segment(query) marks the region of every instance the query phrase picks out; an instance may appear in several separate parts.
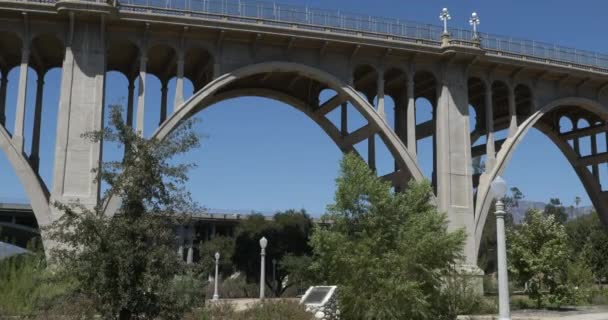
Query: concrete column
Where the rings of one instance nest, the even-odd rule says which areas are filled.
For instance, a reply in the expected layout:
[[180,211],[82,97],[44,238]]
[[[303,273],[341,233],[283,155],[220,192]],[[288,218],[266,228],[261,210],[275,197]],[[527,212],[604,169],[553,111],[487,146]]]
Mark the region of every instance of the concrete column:
[[133,128],[133,124],[134,94],[135,87],[134,82],[134,80],[129,79],[128,90],[128,102],[127,109],[126,124],[132,128]]
[[[78,199],[85,207],[92,208],[97,204],[99,196],[99,184],[93,180],[97,177],[91,170],[98,167],[101,160],[101,142],[93,143],[81,137],[83,133],[101,130],[103,123],[103,119],[106,65],[105,56],[105,43],[100,32],[98,23],[82,21],[74,30],[73,40],[66,48],[62,69],[60,99],[58,113],[53,182],[51,194],[51,202],[58,201],[66,203]],[[53,215],[61,215],[59,211],[53,209]]]
[[177,62],[177,74],[175,91],[174,102],[174,112],[178,110],[179,106],[183,105],[184,99],[184,90],[183,86],[184,76],[184,61],[183,52],[179,54]]
[[375,143],[375,134],[372,134],[368,139],[368,164],[370,168],[372,171],[376,171],[376,164]]
[[2,77],[0,80],[0,125],[5,126],[6,122],[6,99],[8,80],[8,70],[3,70],[2,73]]
[[[368,139],[368,165],[370,169],[374,171],[376,170],[375,157],[375,136],[373,133]],[[374,105],[373,101],[373,97],[368,97],[368,101],[372,106]]]
[[[596,134],[592,134],[590,137],[591,145],[591,154],[593,155],[597,154],[597,143]],[[599,172],[599,167],[597,163],[596,163],[592,165],[592,174],[594,178],[598,183],[599,184],[600,183]]]
[[437,159],[437,197],[439,210],[447,213],[449,222],[448,227],[450,231],[462,229],[466,232],[467,237],[464,248],[465,264],[473,270],[477,270],[477,255],[475,243],[475,227],[472,176],[472,166],[468,106],[467,77],[461,66],[456,64],[447,66],[440,83],[441,89],[435,113],[436,131],[435,135],[437,143],[435,158]]
[[44,82],[43,75],[39,74],[37,82],[37,86],[35,108],[34,120],[31,149],[29,160],[30,160],[30,164],[35,171],[37,172],[39,168],[39,160],[40,162],[39,153],[40,138],[41,120],[42,107],[43,97],[43,92]]
[[380,71],[378,74],[377,93],[377,97],[378,101],[377,110],[380,115],[383,119],[386,119],[385,110],[384,83],[385,85],[384,76],[384,72]]
[[136,129],[142,137],[144,133],[144,129],[145,101],[145,93],[146,71],[147,56],[144,53],[140,58],[139,82],[138,103],[137,110]]
[[509,86],[508,90],[509,90],[508,96],[509,116],[510,120],[509,131],[509,137],[513,137],[515,134],[517,130],[518,126],[517,122],[516,105],[514,88],[513,86]]
[[348,135],[348,130],[347,119],[348,121],[347,112],[348,108],[347,107],[347,103],[345,102],[346,103],[342,103],[341,108],[341,127],[340,125],[341,135],[344,137]]
[[407,144],[407,148],[415,158],[417,152],[416,125],[416,106],[415,108],[414,78],[413,74],[408,74],[407,87]]
[[186,263],[188,264],[192,264],[193,262],[193,248],[191,244],[188,248],[187,255]]
[[486,173],[492,170],[495,164],[496,160],[495,152],[494,131],[494,126],[492,98],[492,86],[490,82],[487,82],[485,86],[485,107],[486,115],[485,116],[486,124]]
[[181,224],[177,229],[177,244],[178,248],[177,251],[177,255],[179,258],[179,259],[183,261],[184,237],[184,228]]
[[14,130],[12,138],[17,148],[22,152],[24,151],[24,130],[25,122],[26,100],[29,54],[29,49],[26,45],[22,50],[18,91]]
[[[577,137],[573,139],[573,148],[575,152],[579,157],[581,156],[579,144],[579,138]],[[573,131],[578,129],[578,119],[574,118],[576,119],[573,119]],[[608,139],[608,136],[607,137]]]
[[194,232],[194,228],[191,224],[188,228],[188,245],[187,256],[186,260],[187,264],[192,264],[193,262],[193,252]]
[[211,239],[215,238],[216,234],[216,227],[215,223],[212,222],[211,225],[211,236],[210,240]]
[[161,82],[161,103],[160,116],[160,120],[159,125],[163,123],[166,119],[167,115],[167,96],[168,90],[167,83],[166,79]]
[[496,223],[497,255],[498,282],[499,300],[499,320],[510,320],[509,292],[509,288],[507,266],[505,230],[504,215],[505,217],[504,206],[501,200],[496,200]]

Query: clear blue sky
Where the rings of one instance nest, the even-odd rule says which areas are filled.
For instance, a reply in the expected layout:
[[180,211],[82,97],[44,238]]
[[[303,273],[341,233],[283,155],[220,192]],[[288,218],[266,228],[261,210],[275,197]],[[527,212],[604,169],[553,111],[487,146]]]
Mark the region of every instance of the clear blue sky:
[[[197,163],[198,167],[191,172],[189,186],[196,200],[205,207],[216,208],[270,211],[291,208],[304,208],[315,214],[323,213],[326,205],[333,200],[334,184],[341,155],[338,149],[316,124],[291,107],[268,100],[256,98],[240,98],[215,105],[197,116],[201,120],[197,129],[204,136],[202,147],[189,153],[183,160]],[[412,1],[382,0],[326,0],[304,1],[288,0],[282,2],[430,23],[439,24],[438,15],[442,7],[449,7],[452,17],[450,25],[468,29],[468,18],[473,10],[481,17],[480,31],[554,43],[601,52],[608,52],[608,41],[604,40],[606,1],[449,1],[425,0]],[[551,197],[559,197],[567,205],[571,205],[575,196],[582,196],[584,206],[590,202],[574,171],[552,143],[536,130],[532,130],[520,146],[507,169],[505,176],[509,184],[520,188],[528,199],[545,201]],[[43,116],[41,175],[50,188],[52,176],[52,155],[54,151],[55,124],[60,72],[53,69],[45,79],[46,83]],[[27,197],[4,155],[0,153],[0,201],[27,201]],[[147,134],[158,119],[160,85],[157,80],[148,79],[146,115]],[[126,79],[111,72],[107,79],[107,103],[121,102],[126,96]],[[15,68],[9,75],[8,128],[13,129],[18,72]],[[378,166],[380,172],[387,172],[393,164],[384,146],[378,146]],[[29,78],[28,101],[28,119],[32,118],[36,76],[31,74]],[[423,142],[420,147],[422,166],[427,175],[430,167],[429,143]],[[117,158],[118,153],[112,145],[104,149],[105,159]],[[173,99],[173,83],[170,84],[169,102]],[[429,117],[421,107],[418,117]],[[191,95],[192,87],[187,85],[187,91]],[[608,175],[607,170],[602,170],[602,175]]]

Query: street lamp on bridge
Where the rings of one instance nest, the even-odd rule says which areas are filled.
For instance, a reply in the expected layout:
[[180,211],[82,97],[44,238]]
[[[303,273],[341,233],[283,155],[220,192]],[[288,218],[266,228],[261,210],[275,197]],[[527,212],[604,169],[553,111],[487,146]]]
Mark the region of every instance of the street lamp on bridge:
[[447,21],[452,19],[447,8],[443,8],[442,11],[439,16],[440,20],[443,21],[443,27],[444,25],[443,34],[446,35],[448,34],[447,25]]
[[479,38],[477,31],[477,27],[480,23],[480,20],[476,12],[473,12],[469,20],[470,25],[473,27],[473,38],[474,40],[478,40]]

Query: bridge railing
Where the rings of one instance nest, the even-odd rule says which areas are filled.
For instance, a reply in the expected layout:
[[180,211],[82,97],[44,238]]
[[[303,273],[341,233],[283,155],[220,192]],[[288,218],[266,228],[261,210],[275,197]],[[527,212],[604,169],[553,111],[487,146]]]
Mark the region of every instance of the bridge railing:
[[[337,11],[251,0],[117,0],[120,11],[145,12],[158,14],[188,16],[251,23],[261,23],[268,25],[284,26],[316,31],[328,31],[351,35],[418,43],[434,46],[441,46],[442,26],[412,22],[396,19],[368,16]],[[536,41],[526,40],[480,32],[480,46],[491,53],[537,61],[587,68],[596,68],[608,73],[608,55]],[[462,45],[478,45],[473,40],[473,34],[469,29],[449,28],[452,40]],[[58,0],[24,0],[28,2],[55,2]],[[86,0],[84,1],[106,2],[106,0]]]

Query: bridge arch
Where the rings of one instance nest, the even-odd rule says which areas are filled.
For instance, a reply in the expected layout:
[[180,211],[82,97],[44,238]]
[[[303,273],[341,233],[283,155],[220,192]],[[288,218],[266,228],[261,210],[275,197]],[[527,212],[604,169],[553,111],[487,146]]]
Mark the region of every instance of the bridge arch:
[[[491,182],[497,176],[503,173],[514,152],[526,136],[530,128],[535,127],[549,137],[556,145],[574,168],[595,207],[600,218],[604,224],[608,226],[608,198],[602,193],[598,183],[586,167],[576,166],[575,163],[580,156],[569,143],[560,137],[559,124],[561,117],[556,118],[556,123],[544,123],[540,121],[547,115],[563,107],[575,106],[590,113],[604,120],[608,119],[608,110],[597,101],[580,97],[568,97],[557,99],[549,102],[524,120],[519,125],[515,134],[507,139],[498,153],[495,167],[489,172],[485,173],[483,188],[479,189],[478,200],[475,209],[475,224],[476,248],[479,248],[482,232],[492,200],[489,188]],[[566,116],[576,124],[576,119]],[[518,119],[520,114],[518,109]]]
[[[30,37],[24,37],[22,32],[3,29],[0,33],[0,50],[5,65],[0,66],[5,90],[0,97],[0,150],[5,154],[10,165],[19,180],[30,203],[39,227],[46,226],[52,222],[50,199],[48,187],[38,173],[38,165],[40,154],[40,128],[41,124],[43,99],[42,91],[45,78],[49,70],[57,68],[61,69],[65,52],[63,38],[47,31],[42,31],[35,33]],[[25,62],[27,67],[26,72],[36,75],[37,88],[27,87],[27,81],[21,89],[26,95],[33,90],[36,92],[36,101],[34,106],[32,132],[26,132],[24,123],[31,118],[24,113],[28,106],[23,105],[23,125],[20,132],[12,132],[7,128],[11,124],[15,126],[17,119],[6,122],[7,110],[17,114],[19,106],[15,105],[7,106],[8,99],[6,83],[11,72],[20,73],[19,68]],[[21,135],[22,140],[32,140],[31,149],[26,152],[25,147],[15,142],[14,135]],[[29,49],[29,56],[24,56],[24,49],[27,45]],[[18,81],[12,81],[14,85],[19,85],[21,74],[18,74]],[[17,89],[8,91],[10,95],[17,95]],[[45,54],[40,54],[42,46],[46,49]]]
[[[336,98],[343,102],[349,102],[368,122],[368,126],[370,134],[378,134],[393,156],[400,169],[400,177],[404,180],[410,178],[417,180],[422,180],[423,176],[413,157],[388,124],[367,100],[358,93],[355,89],[329,73],[306,65],[290,62],[275,61],[261,63],[244,67],[219,76],[193,95],[185,102],[164,122],[160,126],[152,136],[158,139],[163,139],[184,121],[217,102],[228,99],[246,95],[264,97],[274,99],[288,104],[310,116],[329,136],[343,152],[354,151],[354,143],[349,143],[351,139],[343,134],[327,119],[322,111],[323,106],[316,106],[310,101],[319,101],[317,96],[308,101],[292,95],[278,88],[253,86],[249,87],[237,87],[238,81],[254,76],[263,76],[269,73],[277,74],[296,73],[298,77],[303,77],[317,81],[337,93]],[[110,199],[106,211],[110,215],[117,211],[119,199]]]
[[0,148],[7,158],[16,175],[20,181],[28,198],[29,198],[35,217],[39,226],[47,226],[52,222],[51,211],[49,200],[49,192],[44,183],[31,167],[29,162],[24,155],[13,143],[10,135],[3,126],[0,126]]

